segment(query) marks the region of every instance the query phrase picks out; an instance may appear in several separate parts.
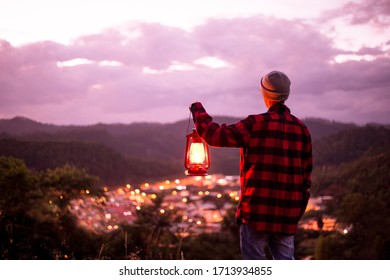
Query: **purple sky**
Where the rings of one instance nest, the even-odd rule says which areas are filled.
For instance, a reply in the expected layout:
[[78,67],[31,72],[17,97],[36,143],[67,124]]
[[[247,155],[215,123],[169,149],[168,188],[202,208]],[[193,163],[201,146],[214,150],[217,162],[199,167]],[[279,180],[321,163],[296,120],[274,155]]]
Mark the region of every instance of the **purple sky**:
[[[299,118],[312,117],[362,124],[369,122],[390,124],[390,1],[327,1],[328,5],[312,11],[287,2],[279,11],[273,6],[252,5],[255,1],[242,1],[242,11],[232,4],[224,10],[204,2],[195,18],[185,17],[177,11],[172,17],[159,18],[156,14],[142,16],[143,7],[134,7],[134,14],[127,16],[118,9],[118,16],[103,24],[101,14],[95,13],[90,17],[102,26],[90,27],[88,13],[75,12],[74,22],[70,11],[62,15],[58,10],[37,8],[32,16],[42,19],[38,26],[29,21],[19,26],[11,13],[17,12],[16,5],[0,12],[0,68],[0,118],[23,116],[45,123],[65,124],[126,123],[142,121],[173,122],[189,118],[188,106],[195,101],[201,101],[211,115],[224,115],[241,117],[266,111],[258,89],[261,76],[274,69],[283,70],[292,80],[290,99],[286,103]],[[299,0],[300,4],[316,2],[319,6],[321,1]],[[192,8],[177,7],[181,12]],[[21,0],[6,0],[13,3]],[[284,1],[276,0],[279,6]],[[31,7],[25,7],[26,14]]]

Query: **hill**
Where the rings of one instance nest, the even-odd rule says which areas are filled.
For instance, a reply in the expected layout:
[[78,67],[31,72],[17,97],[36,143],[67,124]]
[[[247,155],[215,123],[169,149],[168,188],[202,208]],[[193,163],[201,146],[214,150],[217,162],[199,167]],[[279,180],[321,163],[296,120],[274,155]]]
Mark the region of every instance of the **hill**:
[[[121,183],[131,180],[138,182],[144,180],[183,175],[184,169],[183,165],[185,145],[185,137],[187,130],[192,128],[192,121],[185,120],[167,124],[153,123],[107,124],[99,124],[84,126],[64,126],[40,123],[23,117],[16,117],[12,119],[0,119],[0,155],[12,156],[23,159],[30,168],[41,170],[68,163],[87,170],[108,183]],[[354,160],[380,146],[386,145],[389,140],[389,129],[378,125],[359,126],[320,119],[311,118],[304,120],[311,132],[313,140],[313,150],[316,168],[326,165],[336,165],[347,161]],[[226,148],[210,148],[211,164],[210,173],[222,173],[232,175],[239,175],[239,150]],[[230,124],[239,121],[239,119],[225,116],[217,116],[214,121]]]
[[[4,119],[0,120],[0,134],[2,133],[29,141],[63,141],[95,143],[101,144],[116,151],[125,157],[137,157],[145,159],[156,159],[175,162],[182,161],[185,143],[185,137],[187,130],[193,128],[193,123],[186,120],[168,124],[150,123],[110,124],[98,124],[86,126],[63,126],[39,123],[35,121],[22,117],[16,117],[12,119]],[[356,126],[352,124],[346,124],[333,122],[321,119],[307,119],[305,121],[311,132],[313,139],[318,139]],[[213,160],[212,168],[214,172],[237,173],[238,165],[229,165],[229,169],[217,167],[221,157],[232,158],[237,158],[239,154],[237,150],[233,149],[212,149],[211,153]],[[217,116],[214,121],[230,124],[235,123],[240,119],[224,116]]]
[[[157,134],[163,131],[172,135],[185,135],[188,126],[193,127],[192,119],[189,125],[188,120],[184,120],[173,123],[164,124],[147,122],[143,123],[119,124],[109,124],[81,125],[57,125],[40,123],[25,117],[18,116],[11,119],[0,119],[0,133],[4,133],[17,136],[29,135],[30,136],[34,135],[43,137],[53,135],[74,139],[85,140],[91,140],[96,141],[96,136],[105,136],[98,133],[101,133],[118,137],[130,134],[141,136],[147,134]],[[308,118],[303,120],[310,130],[314,139],[318,139],[351,128],[358,127],[354,124],[337,122],[318,118]],[[213,119],[220,123],[232,124],[238,122],[240,118],[224,116],[218,116]]]
[[0,137],[0,155],[18,158],[23,160],[28,167],[36,171],[43,171],[47,169],[54,169],[68,164],[85,170],[90,174],[98,176],[103,184],[119,185],[127,182],[134,183],[142,183],[146,179],[155,180],[163,178],[167,174],[178,175],[181,171],[178,166],[169,162],[162,162],[155,160],[136,158],[126,158],[117,152],[100,144],[93,143],[50,141],[30,141],[7,137]]
[[371,125],[367,125],[362,127],[357,127],[345,130],[320,139],[315,142],[314,152],[315,162],[317,166],[328,165],[336,165],[354,160],[364,155],[375,153],[378,149],[382,149],[390,144],[390,129],[383,126]]

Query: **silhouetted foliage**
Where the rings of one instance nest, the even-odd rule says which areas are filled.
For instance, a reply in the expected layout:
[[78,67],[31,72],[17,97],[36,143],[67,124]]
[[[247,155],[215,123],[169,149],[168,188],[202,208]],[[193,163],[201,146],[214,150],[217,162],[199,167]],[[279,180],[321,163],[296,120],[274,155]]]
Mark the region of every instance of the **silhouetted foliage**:
[[[327,259],[331,258],[340,259],[388,259],[390,252],[390,171],[390,151],[389,146],[383,146],[378,148],[376,154],[371,153],[361,157],[351,162],[337,166],[337,170],[333,169],[325,169],[323,176],[329,175],[328,182],[335,182],[340,190],[332,201],[328,208],[329,212],[337,217],[338,222],[351,226],[351,228],[345,236],[326,236],[318,240],[316,256],[322,259]],[[332,250],[333,246],[339,250]]]

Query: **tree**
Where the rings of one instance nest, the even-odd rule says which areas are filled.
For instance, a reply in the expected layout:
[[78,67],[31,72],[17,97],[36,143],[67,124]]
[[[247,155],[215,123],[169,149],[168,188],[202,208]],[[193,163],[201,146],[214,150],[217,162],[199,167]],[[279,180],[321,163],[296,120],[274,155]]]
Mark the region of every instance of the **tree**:
[[33,204],[33,199],[39,192],[39,188],[35,187],[36,178],[34,176],[26,166],[23,161],[12,157],[8,157],[0,156],[0,189],[2,194],[0,197],[0,258],[5,259],[13,256],[13,253],[17,251],[23,252],[30,245],[25,242],[21,242],[15,245],[15,242],[22,240],[23,225],[22,224],[25,219],[25,213]]
[[75,219],[69,212],[67,206],[70,200],[79,196],[81,191],[89,190],[93,191],[93,184],[96,178],[89,175],[84,171],[68,165],[38,174],[34,173],[28,169],[23,161],[15,158],[1,156],[0,161],[0,189],[3,193],[0,197],[0,259],[53,259],[89,256],[93,250],[97,253],[98,249],[94,250],[96,243],[97,238],[78,228]]
[[25,198],[34,191],[33,187],[35,179],[32,174],[26,166],[23,161],[12,157],[8,157],[0,156],[0,190],[2,194],[0,197],[0,217],[3,217],[13,213],[23,206],[26,202]]
[[317,240],[315,250],[314,258],[317,260],[344,259],[343,252],[344,248],[345,248],[340,241],[342,240],[342,237],[337,234],[321,234]]
[[63,209],[68,205],[69,201],[78,197],[83,193],[90,193],[101,194],[99,190],[94,188],[95,183],[99,180],[97,177],[89,175],[85,169],[79,169],[74,166],[66,164],[62,167],[58,167],[54,169],[49,169],[44,173],[42,175],[41,180],[41,184],[44,190],[45,189],[48,196],[48,200],[50,200],[57,205],[62,209]]

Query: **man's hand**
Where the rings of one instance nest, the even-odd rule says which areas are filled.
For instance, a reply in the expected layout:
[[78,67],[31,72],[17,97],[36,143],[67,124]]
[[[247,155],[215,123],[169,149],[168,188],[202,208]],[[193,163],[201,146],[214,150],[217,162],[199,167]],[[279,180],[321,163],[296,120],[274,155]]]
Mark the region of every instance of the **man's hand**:
[[191,104],[189,108],[189,110],[193,113],[194,113],[199,110],[204,110],[203,105],[199,102],[195,102]]

